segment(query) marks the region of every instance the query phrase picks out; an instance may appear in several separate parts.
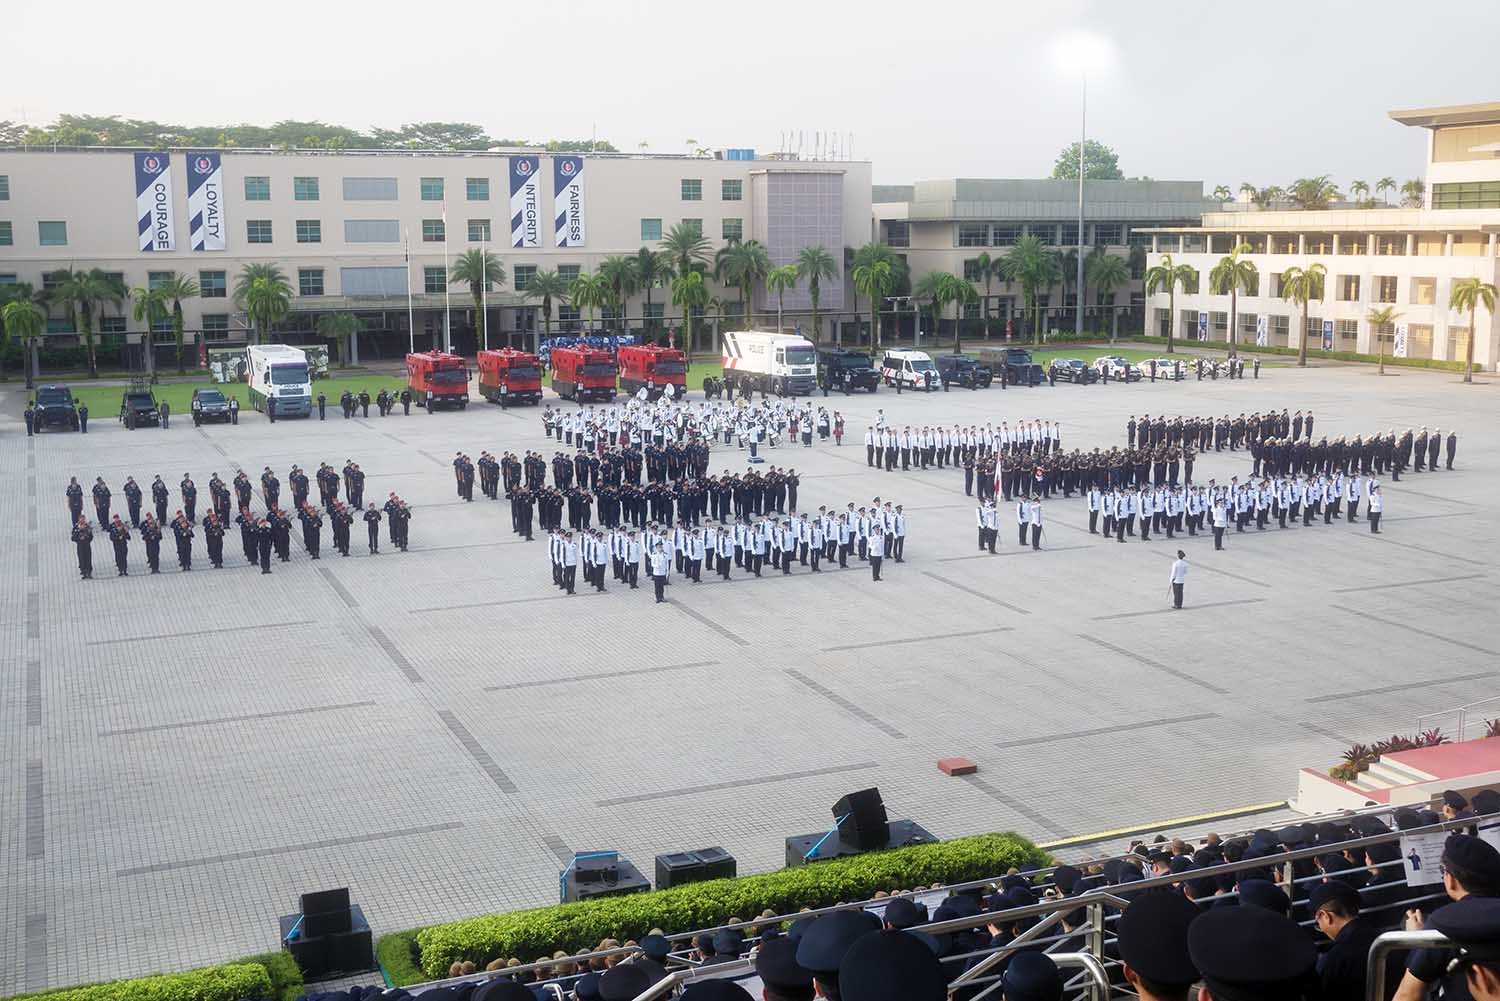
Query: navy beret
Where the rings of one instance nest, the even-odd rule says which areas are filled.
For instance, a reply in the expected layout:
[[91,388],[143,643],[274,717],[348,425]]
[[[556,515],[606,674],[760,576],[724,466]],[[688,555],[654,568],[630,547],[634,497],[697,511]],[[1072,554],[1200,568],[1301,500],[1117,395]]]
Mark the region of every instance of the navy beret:
[[1426,927],[1442,933],[1458,946],[1467,957],[1483,962],[1500,961],[1500,899],[1491,897],[1470,896],[1438,908],[1427,918]]
[[966,894],[953,894],[944,902],[960,917],[971,917],[980,914],[983,910],[978,899]]
[[644,955],[659,962],[665,961],[668,957],[671,950],[671,942],[663,935],[647,935],[639,941],[640,949]]
[[713,950],[716,954],[733,958],[739,955],[744,943],[744,935],[736,929],[722,929],[713,936]]
[[1061,865],[1054,870],[1052,874],[1053,883],[1064,893],[1071,895],[1081,875],[1078,869],[1070,865]]
[[1442,794],[1442,798],[1444,805],[1455,810],[1461,810],[1467,808],[1469,804],[1467,798],[1455,790],[1445,790]]
[[839,971],[839,993],[844,1001],[947,1001],[947,978],[937,957],[928,946],[914,936],[898,931],[882,931],[868,934],[857,941],[848,949]]
[[762,981],[769,987],[797,990],[804,990],[812,986],[812,972],[798,964],[796,960],[797,944],[788,939],[782,938],[763,944],[756,955],[755,968]]
[[752,996],[739,984],[731,980],[721,979],[710,979],[690,983],[680,997],[694,1001],[753,1001]]
[[1286,916],[1290,910],[1290,900],[1282,890],[1270,881],[1259,879],[1246,879],[1240,881],[1238,885],[1240,900],[1245,905],[1261,907]]
[[574,997],[580,1001],[596,1001],[600,998],[599,985],[600,974],[596,972],[590,972],[575,980],[573,987]]
[[1313,887],[1308,896],[1308,909],[1314,914],[1330,902],[1335,902],[1357,914],[1360,907],[1360,896],[1355,888],[1338,879],[1329,879]]
[[859,938],[871,932],[872,928],[862,911],[843,910],[830,913],[817,918],[803,934],[797,946],[796,961],[805,968],[817,973],[836,973],[849,947]]
[[1026,886],[1013,886],[1005,892],[1004,896],[1009,903],[1008,906],[1017,908],[1030,906],[1037,903],[1037,896]]
[[1487,842],[1474,836],[1463,834],[1452,834],[1445,841],[1442,858],[1456,867],[1461,868],[1493,885],[1500,882],[1500,852]]
[[1130,903],[1120,917],[1117,929],[1119,951],[1122,959],[1147,980],[1166,986],[1190,984],[1197,980],[1198,972],[1188,953],[1187,941],[1189,925],[1202,913],[1192,902],[1175,893],[1145,893]]
[[1471,806],[1476,814],[1487,814],[1500,812],[1500,792],[1490,789],[1485,789],[1475,793],[1471,800]]
[[817,919],[812,917],[803,917],[792,921],[787,930],[787,938],[793,942],[799,942],[806,932]]
[[883,921],[896,928],[903,929],[922,923],[921,916],[915,904],[908,898],[900,897],[889,901],[883,911]]
[[1060,1001],[1063,989],[1063,982],[1054,961],[1043,953],[1025,951],[1014,954],[1002,975],[1003,990],[1006,1001]]
[[599,979],[599,995],[602,1001],[631,1001],[648,988],[652,982],[646,971],[633,964],[619,964],[605,971]]
[[1169,871],[1173,874],[1179,874],[1191,870],[1195,868],[1194,862],[1189,857],[1180,855],[1172,858],[1169,863]]
[[1287,917],[1261,907],[1214,908],[1200,915],[1188,929],[1189,955],[1215,997],[1233,997],[1242,1001],[1264,998],[1268,1001],[1283,1001],[1300,996],[1297,985],[1312,973],[1317,958],[1310,937]]

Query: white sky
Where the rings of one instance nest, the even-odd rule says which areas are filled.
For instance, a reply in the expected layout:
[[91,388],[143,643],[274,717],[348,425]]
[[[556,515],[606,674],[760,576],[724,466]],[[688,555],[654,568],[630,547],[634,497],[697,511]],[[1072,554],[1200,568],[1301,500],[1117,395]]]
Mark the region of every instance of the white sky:
[[705,146],[776,149],[784,132],[851,134],[854,156],[872,160],[877,184],[926,178],[1043,176],[1078,129],[1079,79],[1053,56],[1060,40],[1083,30],[1109,40],[1113,67],[1090,78],[1089,135],[1115,147],[1126,175],[1264,185],[1327,172],[1339,182],[1420,175],[1424,136],[1387,120],[1390,108],[1500,100],[1500,4],[1492,0],[1435,0],[1416,6],[1391,0],[1267,0],[1241,8],[1199,0],[968,0],[838,2],[834,0],[508,0],[431,2],[271,0],[243,3],[8,0],[6,11],[13,41],[0,68],[0,119],[47,123],[60,113],[112,114],[186,125],[312,119],[364,128],[422,120],[474,121],[499,138],[607,138],[622,150],[683,151],[690,136]]

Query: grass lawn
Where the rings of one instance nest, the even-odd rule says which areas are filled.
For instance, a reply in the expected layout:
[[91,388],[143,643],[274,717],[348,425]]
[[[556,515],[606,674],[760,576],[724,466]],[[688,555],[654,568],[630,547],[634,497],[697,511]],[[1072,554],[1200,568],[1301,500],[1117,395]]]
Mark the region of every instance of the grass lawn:
[[[243,410],[250,411],[248,388],[243,385],[217,384],[207,380],[162,382],[151,388],[156,399],[168,401],[173,415],[189,419],[191,396],[196,388],[215,388],[221,390],[226,397],[237,396]],[[340,374],[335,369],[330,378],[316,381],[313,385],[314,398],[321,391],[333,404],[346,388],[357,396],[362,389],[368,391],[373,399],[382,388],[399,392],[405,385],[405,378],[369,373]],[[87,404],[91,419],[96,421],[117,416],[125,386],[108,386],[90,385],[76,381],[68,383],[76,400]]]

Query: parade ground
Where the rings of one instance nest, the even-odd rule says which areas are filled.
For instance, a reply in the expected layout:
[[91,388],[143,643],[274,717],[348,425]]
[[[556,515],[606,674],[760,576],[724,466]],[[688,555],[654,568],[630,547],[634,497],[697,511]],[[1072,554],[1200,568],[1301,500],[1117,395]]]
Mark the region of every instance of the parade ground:
[[[1287,800],[1301,766],[1329,767],[1347,745],[1414,731],[1418,717],[1498,693],[1496,496],[1500,496],[1500,383],[1461,384],[1456,373],[1335,366],[1263,368],[1260,379],[818,397],[847,418],[846,439],[763,450],[767,463],[800,474],[799,510],[894,500],[910,518],[905,560],[873,582],[865,564],[691,583],[675,576],[661,605],[646,587],[564,595],[551,584],[545,532],[528,544],[512,533],[507,503],[455,496],[453,453],[555,451],[536,409],[474,404],[465,412],[345,419],[269,422],[247,410],[238,424],[197,428],[180,412],[167,430],[129,430],[97,411],[86,434],[24,435],[20,384],[0,387],[0,461],[10,533],[0,549],[0,878],[4,881],[0,995],[45,979],[55,985],[195,966],[277,947],[277,916],[296,912],[299,893],[347,885],[377,933],[556,901],[559,871],[576,851],[617,849],[649,875],[656,853],[723,845],[743,874],[781,867],[785,838],[828,828],[832,803],[847,791],[878,785],[893,818],[911,818],[941,838],[1010,829],[1039,841]],[[1207,536],[1122,544],[1089,535],[1083,499],[1047,502],[1042,552],[1017,546],[1013,508],[1001,503],[998,553],[977,552],[974,503],[957,468],[886,472],[868,468],[861,436],[880,407],[895,427],[1058,420],[1064,449],[1122,446],[1132,414],[1208,417],[1312,409],[1318,438],[1435,427],[1459,433],[1456,470],[1382,478],[1386,514],[1377,537],[1364,522],[1229,533],[1222,553]],[[222,570],[201,557],[181,574],[164,545],[162,574],[148,577],[137,537],[129,577],[116,577],[102,532],[94,541],[96,580],[80,581],[66,525],[65,484],[105,477],[122,512],[124,477],[176,484],[191,472],[206,508],[209,476],[344,463],[362,466],[369,500],[397,492],[413,506],[410,552],[368,555],[357,523],[352,557],[293,555],[266,577],[244,562],[232,528]],[[1194,482],[1250,475],[1249,452],[1201,455]],[[1172,611],[1167,572],[1179,547],[1190,562],[1185,610]],[[747,453],[718,443],[709,470],[744,472]],[[977,775],[950,779],[934,763],[958,754],[979,764]]]

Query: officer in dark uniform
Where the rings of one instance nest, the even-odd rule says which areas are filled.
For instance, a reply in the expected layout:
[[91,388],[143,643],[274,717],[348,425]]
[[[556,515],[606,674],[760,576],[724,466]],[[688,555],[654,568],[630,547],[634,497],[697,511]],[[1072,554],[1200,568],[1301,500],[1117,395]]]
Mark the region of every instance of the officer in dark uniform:
[[32,437],[34,433],[35,418],[36,414],[33,402],[29,400],[23,414],[28,438]]
[[185,474],[180,484],[180,490],[184,511],[189,522],[196,522],[196,507],[197,489],[189,474]]
[[[946,1001],[948,979],[928,937],[897,930],[886,930],[863,935],[847,950],[837,977],[839,994],[825,996],[841,997],[847,1001]],[[1052,959],[1039,953],[1022,952],[1012,958],[1004,976],[1007,982],[1004,997],[1021,1001],[1058,1001],[1062,992],[1062,980]],[[1056,985],[1055,993],[1049,987],[1054,981]]]
[[358,398],[362,413],[361,416],[366,419],[368,418],[368,409],[370,402],[370,396],[367,390],[362,389]]
[[1500,1001],[1500,899],[1474,896],[1448,905],[1433,913],[1428,922],[1429,927],[1447,936],[1458,948],[1457,954],[1458,970],[1464,977],[1469,994],[1478,1001]]
[[844,958],[856,941],[876,929],[871,917],[862,911],[834,911],[816,919],[808,926],[797,944],[795,960],[799,966],[811,972],[819,995],[832,998],[840,997],[839,991],[841,967]]
[[202,521],[205,537],[206,546],[211,565],[215,568],[223,568],[223,541],[225,533],[225,526],[220,520],[216,511],[210,511]]
[[320,421],[326,419],[326,397],[324,393],[320,391],[317,398],[317,402],[319,417]]
[[80,404],[78,408],[79,427],[81,433],[87,433],[88,409],[86,404]]
[[411,394],[409,388],[403,388],[400,394],[400,401],[403,407],[403,411],[404,415],[409,415],[411,400]]
[[266,519],[262,518],[256,522],[255,535],[256,549],[261,567],[262,574],[271,574],[270,561],[272,545],[272,530]]
[[363,515],[363,519],[367,526],[368,542],[370,554],[379,554],[379,528],[382,516],[372,501]]
[[115,514],[108,528],[108,534],[114,550],[114,557],[117,569],[117,576],[128,576],[128,545],[130,537],[129,527],[124,524],[119,515]]
[[1210,998],[1240,1001],[1315,1001],[1319,996],[1315,950],[1306,932],[1286,916],[1258,906],[1215,908],[1199,915],[1188,928],[1189,957],[1200,972]]
[[242,551],[248,562],[253,565],[257,559],[257,539],[256,532],[257,520],[246,504],[242,506],[235,520],[240,527],[242,542]]
[[101,526],[107,527],[110,519],[110,508],[111,492],[101,477],[97,477],[96,482],[92,489],[92,493],[96,510],[97,520]]
[[303,525],[304,545],[313,560],[320,560],[320,550],[322,519],[316,507],[305,501],[299,514]]
[[[1435,910],[1425,921],[1419,910],[1408,910],[1406,917],[1406,931],[1419,931],[1428,926],[1439,927],[1446,921],[1447,912],[1468,901],[1487,901],[1491,907],[1500,902],[1500,853],[1485,840],[1465,834],[1452,834],[1446,840],[1441,858],[1443,886],[1449,898],[1454,901]],[[1466,992],[1466,970],[1452,968],[1453,951],[1448,949],[1417,949],[1410,954],[1397,996],[1426,996],[1434,984],[1441,983],[1444,999],[1464,999]],[[1461,925],[1475,904],[1469,904],[1459,915]]]
[[83,505],[83,489],[78,483],[76,477],[70,477],[70,482],[65,492],[68,511],[68,522],[70,529],[75,526],[82,515]]
[[1317,928],[1331,940],[1330,947],[1318,958],[1318,971],[1323,990],[1323,1001],[1364,1001],[1366,994],[1366,968],[1370,947],[1381,930],[1372,918],[1360,913],[1360,896],[1357,889],[1338,879],[1329,879],[1314,886],[1308,896],[1307,907],[1312,913]]
[[180,509],[170,525],[175,537],[180,569],[185,572],[191,571],[192,543],[194,532],[192,523],[188,521]]
[[145,545],[147,562],[151,574],[159,574],[160,545],[162,534],[160,526],[149,512],[145,517],[140,529],[142,539]]
[[81,579],[92,579],[92,552],[91,547],[93,536],[92,530],[87,520],[80,515],[71,534],[71,538],[76,547],[78,563]]
[[123,489],[126,497],[131,526],[139,529],[143,495],[142,490],[132,477],[128,477]]
[[1142,893],[1131,901],[1121,916],[1117,929],[1119,954],[1123,962],[1122,975],[1143,1001],[1162,1001],[1183,996],[1199,976],[1188,951],[1188,928],[1200,913],[1198,906],[1180,893]]

